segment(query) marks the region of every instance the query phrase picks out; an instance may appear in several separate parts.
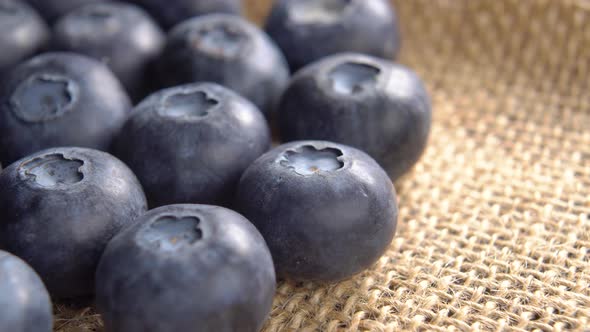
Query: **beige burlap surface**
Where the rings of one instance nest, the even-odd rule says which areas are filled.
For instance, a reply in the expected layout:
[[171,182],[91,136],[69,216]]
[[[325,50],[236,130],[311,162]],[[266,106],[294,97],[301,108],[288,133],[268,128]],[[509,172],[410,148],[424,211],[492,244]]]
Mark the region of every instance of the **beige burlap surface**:
[[[431,91],[435,116],[429,148],[413,172],[396,184],[399,193],[400,215],[397,235],[386,254],[369,270],[350,280],[332,285],[280,283],[272,313],[264,331],[590,331],[590,0],[397,0],[396,4],[404,40],[401,62],[415,69],[423,78]],[[100,319],[90,309],[74,309],[57,306],[56,331],[101,331]],[[270,1],[250,0],[250,16],[260,21],[266,12]]]

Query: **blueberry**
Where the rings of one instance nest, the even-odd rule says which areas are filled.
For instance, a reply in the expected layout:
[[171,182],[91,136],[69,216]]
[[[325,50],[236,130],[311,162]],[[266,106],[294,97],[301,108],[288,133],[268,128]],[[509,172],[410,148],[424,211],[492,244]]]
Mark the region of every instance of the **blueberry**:
[[180,24],[172,30],[168,37],[167,44],[160,62],[160,76],[166,86],[202,81],[210,81],[224,85],[234,90],[249,99],[261,109],[269,117],[289,78],[289,73],[285,59],[278,49],[266,34],[250,23],[241,18],[223,14],[214,14],[195,18]]
[[275,274],[270,253],[260,233],[242,216],[225,208],[202,205],[171,205],[152,210],[140,218],[138,222],[115,237],[109,244],[99,264],[96,275],[96,301],[98,310],[104,319],[106,330],[110,332],[227,331],[259,331],[270,310],[275,290]]
[[84,56],[67,53],[46,53],[33,58],[16,67],[0,84],[0,150],[0,162],[8,164],[29,154],[46,148],[58,146],[77,146],[101,149],[108,148],[113,135],[120,130],[131,107],[129,99],[119,82],[108,68],[98,61]]
[[335,281],[347,278],[367,268],[382,255],[390,243],[395,232],[397,217],[397,206],[395,190],[387,175],[372,158],[363,152],[352,147],[324,141],[301,141],[282,145],[263,155],[246,170],[239,183],[236,206],[258,229],[264,237],[271,251],[277,272],[280,276],[296,280]]
[[431,122],[431,107],[427,92],[422,82],[411,70],[388,61],[360,54],[340,54],[323,59],[303,69],[294,76],[280,103],[279,122],[282,138],[287,141],[306,139],[316,139],[332,141],[353,146],[365,151],[379,162],[394,180],[408,171],[419,159],[427,143]]
[[152,95],[137,106],[114,142],[114,153],[133,169],[144,186],[151,207],[175,203],[201,203],[226,205],[232,201],[239,178],[244,170],[257,158],[269,149],[271,144],[269,129],[261,112],[250,102],[233,92],[219,85],[210,83],[194,83],[160,91]]
[[0,73],[4,72],[25,59],[31,56],[41,49],[47,42],[49,35],[49,30],[47,26],[38,14],[27,4],[19,0],[0,0],[0,28],[2,32],[0,36]]
[[160,23],[164,27],[168,29],[181,22],[193,17],[198,16],[215,13],[225,13],[239,15],[241,12],[241,0],[176,0],[172,1],[152,0],[130,0],[130,2],[137,4],[147,9]]
[[146,211],[146,199],[139,183],[134,175],[122,162],[108,154],[96,150],[64,147],[45,150],[17,161],[0,173],[0,247],[17,255],[27,262],[39,273],[54,298],[72,298],[90,295],[93,291],[95,268],[108,241],[123,227]]
[[134,5],[116,2],[106,2],[87,5],[68,13],[59,20],[54,27],[53,48],[57,50],[74,52],[87,55],[102,61],[110,67],[130,93],[136,100],[145,96],[150,88],[149,68],[153,61],[159,54],[164,46],[165,38],[164,33],[144,10]]
[[70,11],[84,5],[92,3],[100,2],[103,0],[28,0],[29,3],[36,8],[43,17],[48,21],[52,23],[60,17]]
[[265,29],[268,33],[277,43],[287,57],[292,70],[296,70],[323,57],[344,52],[354,52],[363,53],[387,59],[394,59],[397,55],[400,45],[400,40],[396,16],[389,0],[277,0],[267,21]]
[[0,250],[0,308],[0,331],[13,332],[52,332],[52,307],[48,292],[36,272],[23,261],[17,257]]

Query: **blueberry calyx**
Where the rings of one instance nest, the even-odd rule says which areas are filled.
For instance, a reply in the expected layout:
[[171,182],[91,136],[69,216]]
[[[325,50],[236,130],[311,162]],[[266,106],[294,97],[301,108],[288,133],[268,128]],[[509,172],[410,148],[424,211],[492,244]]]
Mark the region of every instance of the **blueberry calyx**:
[[5,1],[1,3],[0,4],[0,15],[4,17],[5,16],[14,17],[19,11],[19,7],[13,2]]
[[184,216],[164,215],[155,217],[148,225],[147,224],[139,234],[140,242],[151,248],[166,252],[174,252],[190,246],[203,238],[203,231],[201,225],[201,219],[193,215]]
[[340,159],[343,155],[343,153],[340,149],[329,147],[319,149],[310,145],[305,145],[294,149],[288,150],[280,157],[279,161],[280,165],[291,169],[299,175],[307,176],[319,173],[326,173],[336,171],[344,167],[344,162]]
[[85,12],[85,16],[89,18],[94,20],[101,21],[106,20],[112,18],[112,14],[114,14],[107,8],[93,8],[93,10],[86,13]]
[[215,57],[228,58],[235,58],[243,54],[243,50],[246,46],[247,40],[247,36],[237,28],[227,24],[217,24],[213,25],[207,26],[194,32],[194,34],[191,40],[194,46]]
[[332,89],[337,93],[343,95],[351,95],[363,92],[376,85],[381,69],[373,65],[363,63],[351,62],[345,62],[334,67],[328,74]]
[[299,1],[293,2],[292,10],[289,12],[291,21],[302,24],[332,24],[340,20],[347,8],[351,4],[352,0],[328,0],[312,1],[307,0],[303,1]]
[[76,36],[79,38],[88,38],[94,36],[93,38],[99,38],[99,36],[111,35],[119,32],[121,28],[120,23],[116,18],[117,13],[113,11],[113,9],[107,6],[97,6],[93,7],[87,7],[78,14],[74,15],[74,13],[66,22],[65,29],[70,36]]
[[219,100],[215,98],[206,92],[201,90],[189,90],[172,93],[164,98],[162,104],[158,109],[158,113],[163,116],[177,118],[200,119],[210,114],[210,112],[220,104]]
[[19,85],[15,90],[10,99],[16,116],[26,122],[45,122],[59,118],[72,109],[78,95],[78,87],[75,82],[68,78],[60,75],[46,74],[39,74],[30,77]]
[[84,177],[82,167],[85,162],[77,158],[67,157],[61,153],[52,153],[26,161],[19,168],[20,175],[25,179],[29,179],[41,186],[47,188],[56,188],[65,186],[69,186],[82,181]]

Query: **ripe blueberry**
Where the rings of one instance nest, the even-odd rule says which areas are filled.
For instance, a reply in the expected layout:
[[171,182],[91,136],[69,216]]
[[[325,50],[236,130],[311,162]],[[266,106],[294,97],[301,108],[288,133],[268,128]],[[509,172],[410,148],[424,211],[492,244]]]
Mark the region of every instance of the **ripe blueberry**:
[[348,146],[322,141],[299,141],[280,146],[263,155],[246,170],[239,183],[236,206],[258,229],[264,237],[271,251],[277,272],[281,276],[297,280],[337,281],[351,276],[369,267],[382,255],[390,243],[395,232],[397,216],[397,205],[394,187],[386,174],[373,159],[363,152]]
[[163,90],[152,95],[137,106],[116,139],[114,145],[114,153],[133,169],[145,189],[151,207],[175,203],[192,203],[225,204],[230,203],[234,196],[236,186],[243,171],[257,158],[270,148],[270,133],[264,117],[253,104],[230,90],[216,84],[208,83],[196,83]]
[[0,28],[2,32],[0,36],[0,72],[1,74],[28,57],[33,55],[43,47],[49,38],[49,30],[47,26],[38,14],[27,4],[20,0],[0,0]]
[[149,70],[152,61],[158,56],[164,45],[165,37],[163,32],[145,11],[134,5],[116,2],[106,2],[87,5],[74,10],[62,17],[54,26],[53,49],[61,51],[70,51],[86,55],[101,60],[112,70],[135,100],[140,99],[146,95],[149,90],[150,77]]
[[389,0],[277,0],[266,23],[266,31],[277,43],[287,57],[292,70],[296,70],[310,63],[330,55],[343,52],[354,52],[363,53],[392,60],[396,57],[400,46],[400,40],[396,16]]
[[225,208],[202,205],[171,205],[152,210],[138,219],[136,223],[122,232],[110,242],[99,264],[96,275],[96,300],[98,311],[102,314],[107,332],[117,332],[220,331],[259,331],[270,310],[275,289],[275,274],[270,253],[260,233],[242,216]]
[[99,2],[104,0],[28,0],[29,3],[36,8],[39,12],[48,22],[52,23],[60,17],[70,11],[76,8],[87,4]]
[[366,152],[378,161],[394,181],[408,171],[419,159],[427,143],[431,122],[431,107],[426,89],[415,73],[405,67],[381,59],[359,54],[340,54],[323,59],[303,69],[295,75],[281,100],[278,117],[282,138],[287,141],[306,139],[328,140],[356,147]]
[[52,307],[49,295],[43,283],[34,270],[19,258],[4,251],[0,251],[0,308],[0,331],[13,332],[52,332]]
[[168,29],[179,23],[192,17],[215,13],[226,13],[239,15],[241,11],[241,0],[176,0],[172,1],[152,0],[130,0],[130,2],[137,4],[147,9],[160,23],[164,27]]
[[226,86],[248,98],[262,110],[265,115],[270,116],[278,99],[289,79],[289,73],[285,59],[278,49],[266,34],[252,24],[241,18],[224,14],[213,14],[192,19],[182,23],[173,29],[168,37],[167,44],[159,63],[159,74],[165,85],[174,85],[202,81],[210,81]]
[[131,106],[128,96],[119,82],[108,68],[94,59],[71,53],[46,53],[33,58],[17,66],[0,84],[0,150],[0,162],[7,164],[36,151],[55,146],[77,146],[101,149],[107,149],[113,136],[121,128]]
[[60,298],[70,298],[90,295],[93,291],[95,268],[108,241],[123,227],[145,212],[146,200],[140,185],[133,173],[119,160],[103,152],[81,148],[55,148],[42,151],[15,162],[0,173],[0,247],[17,255],[30,264],[41,276],[53,297]]

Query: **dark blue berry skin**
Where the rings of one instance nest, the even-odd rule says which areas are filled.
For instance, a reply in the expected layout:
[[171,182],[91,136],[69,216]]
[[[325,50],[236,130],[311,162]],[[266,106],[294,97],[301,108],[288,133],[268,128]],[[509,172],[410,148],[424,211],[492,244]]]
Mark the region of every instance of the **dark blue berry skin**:
[[340,54],[323,59],[303,69],[294,76],[280,103],[279,124],[282,138],[286,141],[309,139],[327,140],[349,145],[365,151],[379,162],[394,181],[405,173],[419,160],[427,144],[431,125],[431,106],[428,94],[423,84],[417,75],[407,68],[381,59],[359,54]]
[[395,59],[400,47],[400,39],[396,15],[388,0],[277,0],[266,23],[265,29],[280,47],[286,56],[293,71],[329,55],[345,52],[355,52],[367,54],[391,60]]
[[137,175],[144,187],[151,207],[177,203],[197,203],[227,205],[233,200],[237,184],[242,173],[251,163],[270,148],[271,140],[268,126],[262,113],[250,102],[228,89],[216,84],[208,83],[194,83],[160,91],[152,95],[137,106],[114,142],[114,154],[123,160]]
[[52,48],[59,51],[68,51],[83,54],[100,60],[109,66],[125,87],[134,100],[139,100],[146,96],[151,87],[150,67],[162,50],[165,40],[165,34],[147,13],[142,9],[134,5],[117,2],[94,3],[75,9],[64,16],[54,25],[53,43]]
[[109,69],[101,63],[88,57],[71,53],[46,53],[35,57],[19,65],[0,82],[0,148],[0,162],[6,165],[29,154],[47,148],[59,146],[76,146],[93,148],[103,150],[108,148],[113,137],[121,128],[131,107],[130,100],[120,83]]
[[122,162],[108,154],[96,150],[64,147],[45,150],[17,161],[0,173],[0,247],[19,256],[33,267],[39,274],[54,298],[73,298],[91,295],[94,289],[94,273],[101,255],[109,240],[120,230],[146,211],[147,206],[145,196],[137,179]]
[[216,13],[225,13],[229,14],[240,15],[242,9],[241,0],[176,0],[172,1],[150,0],[132,0],[128,1],[144,7],[155,17],[164,28],[168,29],[183,21],[193,17]]
[[115,237],[109,244],[99,264],[96,275],[96,305],[104,320],[106,331],[112,332],[227,331],[259,331],[269,313],[276,287],[275,274],[271,256],[262,236],[242,215],[224,208],[204,205],[171,205],[152,210],[140,218],[138,222]]
[[28,0],[29,3],[38,10],[41,15],[49,22],[52,23],[60,17],[64,15],[68,12],[84,5],[92,3],[102,2],[104,0]]
[[359,150],[346,146],[324,141],[300,141],[279,146],[262,156],[247,169],[239,183],[236,208],[255,225],[264,237],[271,251],[278,275],[289,279],[332,282],[347,278],[371,266],[384,252],[390,243],[395,232],[397,219],[397,206],[395,190],[387,175],[371,157]]
[[45,46],[49,37],[49,29],[40,16],[27,4],[20,0],[0,0],[0,28],[1,32],[0,37],[0,74],[4,73],[12,67],[34,54]]
[[4,251],[0,251],[0,308],[0,331],[13,332],[51,332],[53,319],[52,312],[52,305],[47,291],[43,283],[34,270],[23,261],[17,257]]
[[288,82],[289,73],[286,61],[280,51],[266,34],[252,24],[241,18],[225,14],[213,14],[192,19],[180,24],[170,32],[164,52],[159,62],[159,73],[164,85],[168,86],[201,81],[210,81],[226,86],[246,97],[259,107],[267,117],[270,117],[279,98]]

